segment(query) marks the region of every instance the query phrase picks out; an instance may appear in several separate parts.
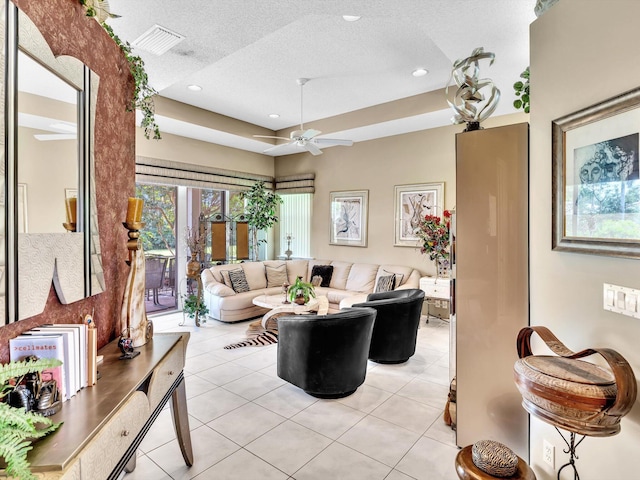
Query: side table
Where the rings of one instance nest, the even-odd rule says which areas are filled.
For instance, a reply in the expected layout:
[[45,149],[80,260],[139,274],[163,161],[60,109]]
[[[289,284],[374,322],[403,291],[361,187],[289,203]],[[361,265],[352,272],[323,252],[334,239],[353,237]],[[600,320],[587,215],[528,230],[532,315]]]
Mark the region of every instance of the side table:
[[[498,480],[500,477],[493,476],[481,470],[473,464],[472,455],[472,444],[463,448],[457,455],[455,461],[456,472],[460,480]],[[518,457],[518,464],[516,472],[513,476],[507,477],[502,480],[536,480],[535,472],[526,464],[522,458]]]
[[[431,316],[445,320],[449,318],[450,284],[450,279],[447,277],[435,277],[425,276],[420,279],[419,283],[420,289],[425,292],[425,298],[427,321],[430,315]],[[431,306],[441,310],[436,314],[431,314]]]

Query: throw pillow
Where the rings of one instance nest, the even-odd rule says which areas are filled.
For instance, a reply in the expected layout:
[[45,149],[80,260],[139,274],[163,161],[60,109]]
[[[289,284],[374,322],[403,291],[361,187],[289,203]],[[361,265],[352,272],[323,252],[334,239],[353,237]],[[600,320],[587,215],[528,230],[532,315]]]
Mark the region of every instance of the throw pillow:
[[391,272],[384,270],[383,269],[383,273],[393,275],[395,276],[395,284],[394,288],[401,285],[403,280],[404,274]]
[[333,266],[329,265],[314,265],[311,272],[311,278],[319,274],[322,278],[322,281],[320,285],[322,287],[329,287],[333,271]]
[[275,266],[271,266],[267,265],[265,266],[267,281],[267,288],[274,287],[281,287],[283,284],[288,282],[286,263],[282,263],[281,265]]
[[233,270],[229,271],[229,276],[233,290],[237,293],[240,293],[250,291],[250,289],[244,272],[241,268],[237,270]]
[[229,272],[232,271],[237,272],[243,270],[240,268],[235,268],[237,269],[229,270],[222,270],[220,271],[223,281],[224,284],[232,289],[232,285],[229,276]]
[[374,292],[376,293],[387,292],[394,290],[396,277],[394,273],[393,275],[379,276]]
[[322,281],[322,277],[319,275],[315,275],[314,277],[313,275],[311,282],[312,286],[317,287],[321,285]]

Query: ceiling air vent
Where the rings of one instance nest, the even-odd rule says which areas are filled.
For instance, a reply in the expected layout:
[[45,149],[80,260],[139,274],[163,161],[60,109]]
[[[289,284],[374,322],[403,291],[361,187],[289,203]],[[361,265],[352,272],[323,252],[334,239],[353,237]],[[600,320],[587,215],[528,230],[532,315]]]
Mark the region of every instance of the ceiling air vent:
[[133,47],[158,55],[162,55],[170,49],[182,41],[185,37],[166,28],[156,24],[131,43]]

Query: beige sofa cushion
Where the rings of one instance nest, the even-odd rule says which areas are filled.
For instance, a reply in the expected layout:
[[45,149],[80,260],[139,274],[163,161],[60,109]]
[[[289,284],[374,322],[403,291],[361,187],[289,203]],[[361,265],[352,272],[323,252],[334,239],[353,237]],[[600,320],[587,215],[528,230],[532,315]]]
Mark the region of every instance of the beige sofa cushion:
[[286,282],[288,282],[287,267],[286,263],[283,261],[263,261],[264,264],[268,288],[273,287],[281,287]]
[[330,284],[330,288],[342,289],[343,290],[345,289],[350,270],[353,264],[346,262],[335,261],[330,263],[333,267],[333,272]]
[[379,265],[365,264],[353,264],[350,270],[346,285],[346,290],[357,292],[372,292],[375,286],[376,277],[379,269]]
[[246,262],[241,264],[241,266],[245,274],[250,290],[256,290],[268,287],[266,278],[265,269],[263,262]]
[[229,273],[235,271],[235,272],[242,271],[241,267],[237,265],[233,265],[234,268],[227,268],[220,270],[220,274],[222,278],[222,283],[231,288],[233,288],[230,278]]
[[326,296],[330,304],[338,305],[343,299],[348,298],[355,295],[357,292],[347,291],[345,290],[322,287],[318,287],[316,290],[316,296]]
[[[396,278],[395,289],[402,285],[406,284],[411,274],[414,270],[412,267],[408,267],[393,265],[381,265],[378,269],[374,285],[374,288],[377,283],[379,277],[384,276],[391,274],[396,274]],[[400,280],[400,275],[403,277]]]
[[293,284],[299,275],[306,281],[307,279],[307,274],[308,260],[291,260],[286,262],[287,264],[287,271],[289,283]]

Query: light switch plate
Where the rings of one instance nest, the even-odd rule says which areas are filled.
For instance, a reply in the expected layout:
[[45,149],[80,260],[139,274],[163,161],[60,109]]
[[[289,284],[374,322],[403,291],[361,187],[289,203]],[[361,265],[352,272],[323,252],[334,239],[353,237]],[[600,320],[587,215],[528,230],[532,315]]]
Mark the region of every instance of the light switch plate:
[[603,285],[603,309],[635,318],[640,318],[640,311],[638,311],[638,300],[640,297],[640,289],[637,289],[605,283]]

